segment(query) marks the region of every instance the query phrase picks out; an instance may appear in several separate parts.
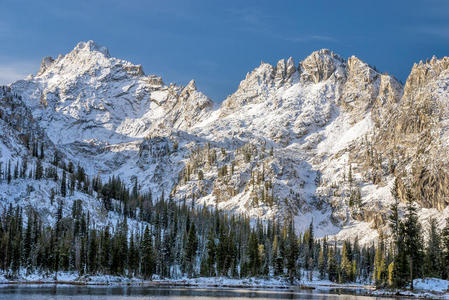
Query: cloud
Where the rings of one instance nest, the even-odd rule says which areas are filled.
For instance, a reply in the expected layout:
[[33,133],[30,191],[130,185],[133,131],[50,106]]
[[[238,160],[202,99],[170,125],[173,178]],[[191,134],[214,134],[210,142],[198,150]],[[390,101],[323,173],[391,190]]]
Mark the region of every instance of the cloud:
[[34,73],[38,70],[38,64],[25,61],[8,61],[0,58],[0,85],[6,85],[18,80],[23,79],[29,74]]

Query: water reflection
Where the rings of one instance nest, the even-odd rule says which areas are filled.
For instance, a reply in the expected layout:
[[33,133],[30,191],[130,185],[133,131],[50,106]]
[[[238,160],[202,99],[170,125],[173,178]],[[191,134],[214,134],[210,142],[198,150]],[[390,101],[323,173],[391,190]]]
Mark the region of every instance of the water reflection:
[[92,286],[78,286],[44,285],[39,286],[27,285],[11,285],[7,286],[0,286],[0,299],[14,300],[18,299],[29,300],[37,300],[52,299],[56,300],[75,299],[124,299],[129,300],[152,299],[175,300],[241,299],[257,299],[261,300],[276,299],[300,299],[323,300],[354,300],[393,299],[395,298],[384,298],[372,297],[361,295],[364,291],[344,290],[319,290],[301,290],[297,289],[279,290],[242,289],[190,288],[161,288],[130,286],[100,287]]

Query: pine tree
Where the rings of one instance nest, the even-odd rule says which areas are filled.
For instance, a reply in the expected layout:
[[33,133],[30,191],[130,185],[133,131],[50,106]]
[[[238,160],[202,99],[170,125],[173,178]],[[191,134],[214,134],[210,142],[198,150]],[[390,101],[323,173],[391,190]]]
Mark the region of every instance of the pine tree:
[[88,269],[90,274],[95,274],[97,270],[97,240],[96,231],[94,228],[90,233],[89,240],[88,259]]
[[40,146],[40,152],[39,159],[43,160],[45,156],[44,153],[44,143],[41,143]]
[[314,266],[314,257],[313,253],[314,249],[314,242],[313,223],[313,219],[312,221],[309,225],[309,228],[304,235],[305,251],[304,265],[305,269],[309,271],[309,280],[312,280],[312,273]]
[[382,286],[384,285],[387,274],[386,273],[386,262],[384,252],[383,237],[382,234],[379,238],[379,243],[377,248],[376,251],[374,259],[374,271],[373,278],[376,285],[377,286]]
[[43,176],[43,168],[42,163],[40,159],[37,159],[36,163],[35,172],[35,178],[36,180],[40,180]]
[[62,197],[66,197],[67,191],[66,177],[66,173],[63,169],[63,173],[61,183],[61,195]]
[[393,235],[394,244],[393,251],[393,257],[394,262],[389,265],[388,274],[389,279],[389,283],[392,287],[399,288],[403,287],[406,282],[406,277],[408,273],[408,269],[405,249],[404,242],[404,225],[401,221],[399,217],[399,181],[397,177],[394,182],[393,188],[391,189],[391,193],[395,201],[390,207],[391,213],[389,217],[389,225]]
[[206,246],[207,252],[207,259],[206,263],[207,269],[207,276],[216,276],[215,268],[216,252],[216,247],[214,239],[214,231],[210,229]]
[[405,251],[409,267],[409,276],[410,286],[413,291],[413,280],[419,276],[421,272],[422,260],[423,255],[422,251],[422,247],[423,243],[421,233],[421,226],[418,220],[416,209],[414,205],[412,196],[410,190],[407,193],[407,205],[404,224],[403,229]]
[[260,269],[260,260],[258,246],[258,241],[256,232],[253,230],[250,235],[249,240],[248,247],[249,267],[250,272],[251,276],[255,276],[259,275]]
[[7,170],[7,183],[10,184],[11,182],[12,177],[11,174],[11,163],[12,162],[8,161]]
[[328,264],[327,262],[328,270],[328,277],[330,281],[336,282],[338,281],[338,277],[337,262],[335,257],[336,253],[336,249],[332,249],[332,247],[329,247],[328,252]]
[[340,266],[341,272],[341,282],[347,282],[351,281],[352,264],[348,256],[348,247],[346,242],[343,243],[343,244],[341,256],[341,262]]
[[141,245],[141,273],[144,279],[146,279],[150,278],[153,274],[155,265],[154,264],[154,258],[152,242],[148,226],[146,226],[145,229],[142,242]]
[[135,241],[134,234],[132,231],[131,234],[129,244],[129,249],[128,254],[129,252],[128,263],[128,270],[129,268],[128,276],[131,277],[135,274],[137,268],[138,262],[138,255],[137,250],[135,245]]
[[26,176],[28,166],[28,162],[26,156],[22,161],[22,165],[20,173],[20,177],[23,178],[27,177]]
[[449,266],[449,217],[447,218],[446,219],[446,224],[442,231],[441,235],[442,247],[442,278],[445,279],[449,279],[449,268],[446,266]]
[[195,224],[193,222],[189,230],[188,235],[186,251],[185,258],[187,269],[188,276],[190,277],[193,275],[194,271],[194,267],[198,242],[196,234]]
[[107,226],[104,230],[103,232],[101,250],[101,266],[105,273],[109,273],[110,271],[110,252],[111,250],[109,226]]
[[318,268],[321,280],[325,279],[327,265],[326,264],[324,253],[324,246],[321,246],[320,249],[318,261]]
[[288,236],[286,254],[287,264],[288,276],[291,283],[293,283],[294,279],[299,278],[297,262],[299,254],[299,248],[297,238],[294,229],[294,224],[291,220],[288,226]]
[[81,239],[80,251],[79,260],[79,266],[78,271],[82,276],[86,271],[86,239],[87,238],[83,237]]
[[29,263],[30,263],[30,255],[32,244],[31,236],[32,226],[32,222],[31,218],[32,216],[31,213],[28,217],[27,226],[26,228],[24,241],[23,246],[23,259],[25,266],[30,267],[31,267]]
[[441,241],[440,234],[438,231],[436,220],[434,218],[430,218],[429,223],[430,226],[428,234],[428,239],[425,256],[424,265],[424,272],[426,277],[436,277],[440,278],[442,274],[441,273],[441,251],[442,253],[441,245]]
[[391,188],[391,193],[395,201],[394,202],[390,207],[391,215],[390,213],[389,220],[389,225],[393,234],[393,238],[395,243],[394,246],[394,253],[395,255],[398,251],[399,243],[400,229],[399,208],[399,197],[398,193],[399,185],[397,177],[394,182],[394,185],[392,189]]

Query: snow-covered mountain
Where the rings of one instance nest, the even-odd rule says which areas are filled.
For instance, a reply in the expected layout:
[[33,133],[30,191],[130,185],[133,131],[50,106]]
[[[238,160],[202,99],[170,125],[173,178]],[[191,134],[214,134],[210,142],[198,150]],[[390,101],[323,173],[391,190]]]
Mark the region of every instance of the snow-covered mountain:
[[[275,67],[265,62],[246,76],[235,92],[217,106],[197,89],[193,80],[187,86],[165,85],[160,77],[144,74],[142,67],[110,56],[107,49],[90,41],[80,43],[67,55],[56,58],[45,57],[37,74],[11,84],[7,92],[18,97],[6,97],[6,89],[0,106],[6,112],[6,98],[14,100],[30,126],[19,127],[8,121],[0,121],[1,138],[0,162],[25,157],[27,152],[20,137],[26,129],[36,133],[52,150],[83,166],[91,176],[120,176],[127,184],[136,178],[140,189],[159,196],[163,193],[176,199],[203,204],[264,219],[294,216],[298,230],[304,230],[312,220],[318,235],[337,235],[339,239],[359,237],[362,243],[374,240],[380,230],[387,231],[386,219],[391,201],[390,190],[395,177],[401,178],[401,190],[411,186],[421,207],[420,215],[423,220],[432,214],[444,225],[443,216],[449,215],[447,186],[448,112],[447,102],[449,91],[449,58],[416,64],[404,87],[392,76],[383,74],[354,56],[346,59],[326,49],[314,52],[297,65],[293,58],[280,60]],[[7,202],[13,197],[8,185],[2,184],[1,199]],[[85,198],[93,207],[102,205],[93,198]]]

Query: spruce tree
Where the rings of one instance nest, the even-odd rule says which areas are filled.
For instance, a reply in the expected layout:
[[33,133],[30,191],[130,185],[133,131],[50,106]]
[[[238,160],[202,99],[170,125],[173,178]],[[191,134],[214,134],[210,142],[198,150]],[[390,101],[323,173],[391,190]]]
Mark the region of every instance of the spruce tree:
[[392,189],[391,188],[391,193],[394,199],[394,203],[390,206],[390,209],[391,213],[389,217],[389,225],[393,235],[393,238],[395,242],[394,255],[398,251],[399,241],[398,241],[400,233],[400,229],[399,208],[399,197],[398,193],[399,185],[397,177],[394,182],[394,185]]
[[351,281],[352,264],[348,256],[348,247],[346,242],[344,242],[342,247],[341,260],[340,268],[341,270],[341,277],[340,279],[342,283]]
[[383,286],[385,282],[387,276],[386,269],[386,262],[384,252],[383,238],[382,237],[378,238],[380,239],[376,251],[374,259],[374,271],[373,278],[376,285],[377,286]]
[[193,275],[197,248],[198,246],[198,240],[197,240],[195,224],[193,222],[189,230],[188,234],[186,251],[185,256],[187,271],[188,276],[190,277]]
[[11,163],[12,162],[8,161],[7,170],[7,183],[10,184],[11,182],[12,177],[11,174]]
[[324,251],[324,245],[320,247],[320,249],[318,261],[318,268],[321,280],[325,279],[326,273],[326,269],[327,267],[325,259]]
[[40,180],[43,176],[43,168],[42,163],[40,159],[37,159],[36,163],[35,172],[35,178],[36,180]]
[[448,269],[449,263],[449,217],[447,217],[446,220],[446,224],[442,231],[441,235],[442,247],[442,278],[445,279],[449,279],[449,267]]
[[441,240],[436,221],[434,218],[430,218],[429,223],[428,240],[426,249],[425,253],[424,266],[424,275],[427,277],[436,277],[440,278],[442,274],[441,273],[442,268],[441,265],[441,255],[442,251],[441,246]]
[[131,277],[135,275],[136,270],[138,263],[138,255],[136,250],[134,234],[132,231],[131,234],[129,241],[129,249],[128,254],[129,252],[128,259],[128,276]]
[[389,226],[392,232],[394,242],[393,253],[393,263],[389,265],[388,276],[390,285],[395,288],[400,288],[406,285],[406,279],[408,272],[408,266],[405,247],[404,242],[404,225],[401,221],[399,215],[399,181],[397,177],[394,182],[393,188],[391,189],[391,193],[394,199],[394,203],[390,207],[391,213],[389,217]]
[[43,160],[45,156],[44,153],[44,143],[41,143],[40,146],[40,150],[39,159]]
[[299,249],[298,242],[294,229],[294,224],[292,220],[288,226],[288,234],[286,254],[287,265],[288,275],[290,282],[293,283],[296,278],[299,278],[297,261],[298,259],[299,253]]
[[90,274],[95,274],[97,270],[97,239],[96,230],[94,229],[90,231],[89,239],[88,260],[88,270]]
[[407,193],[407,206],[405,215],[405,219],[403,229],[405,251],[407,258],[409,269],[409,280],[411,289],[413,290],[413,280],[421,274],[421,270],[423,254],[422,247],[423,243],[421,233],[421,226],[418,220],[416,209],[413,200],[410,190]]
[[142,242],[141,245],[141,273],[144,279],[150,279],[153,274],[155,265],[154,264],[154,258],[152,242],[148,226],[146,226],[145,229]]
[[311,282],[312,278],[312,272],[314,268],[314,242],[313,223],[313,219],[312,221],[309,225],[309,228],[304,236],[305,250],[305,254],[304,265],[305,269],[309,271],[309,279]]
[[215,268],[216,252],[216,247],[214,239],[214,231],[211,229],[209,233],[207,242],[206,246],[207,252],[207,259],[206,263],[207,269],[207,276],[216,276]]
[[250,235],[249,239],[248,248],[249,268],[251,276],[255,276],[259,275],[260,269],[260,261],[258,245],[258,241],[256,232],[253,230]]
[[105,273],[109,273],[110,271],[110,257],[111,245],[109,227],[107,225],[103,232],[101,250],[101,263],[102,269]]
[[338,271],[336,257],[335,258],[336,252],[336,248],[332,249],[332,247],[329,247],[328,254],[328,260],[327,264],[328,268],[328,278],[330,281],[337,282],[338,280]]
[[66,197],[67,193],[66,175],[66,174],[65,170],[63,170],[63,173],[61,183],[61,195],[62,197]]

